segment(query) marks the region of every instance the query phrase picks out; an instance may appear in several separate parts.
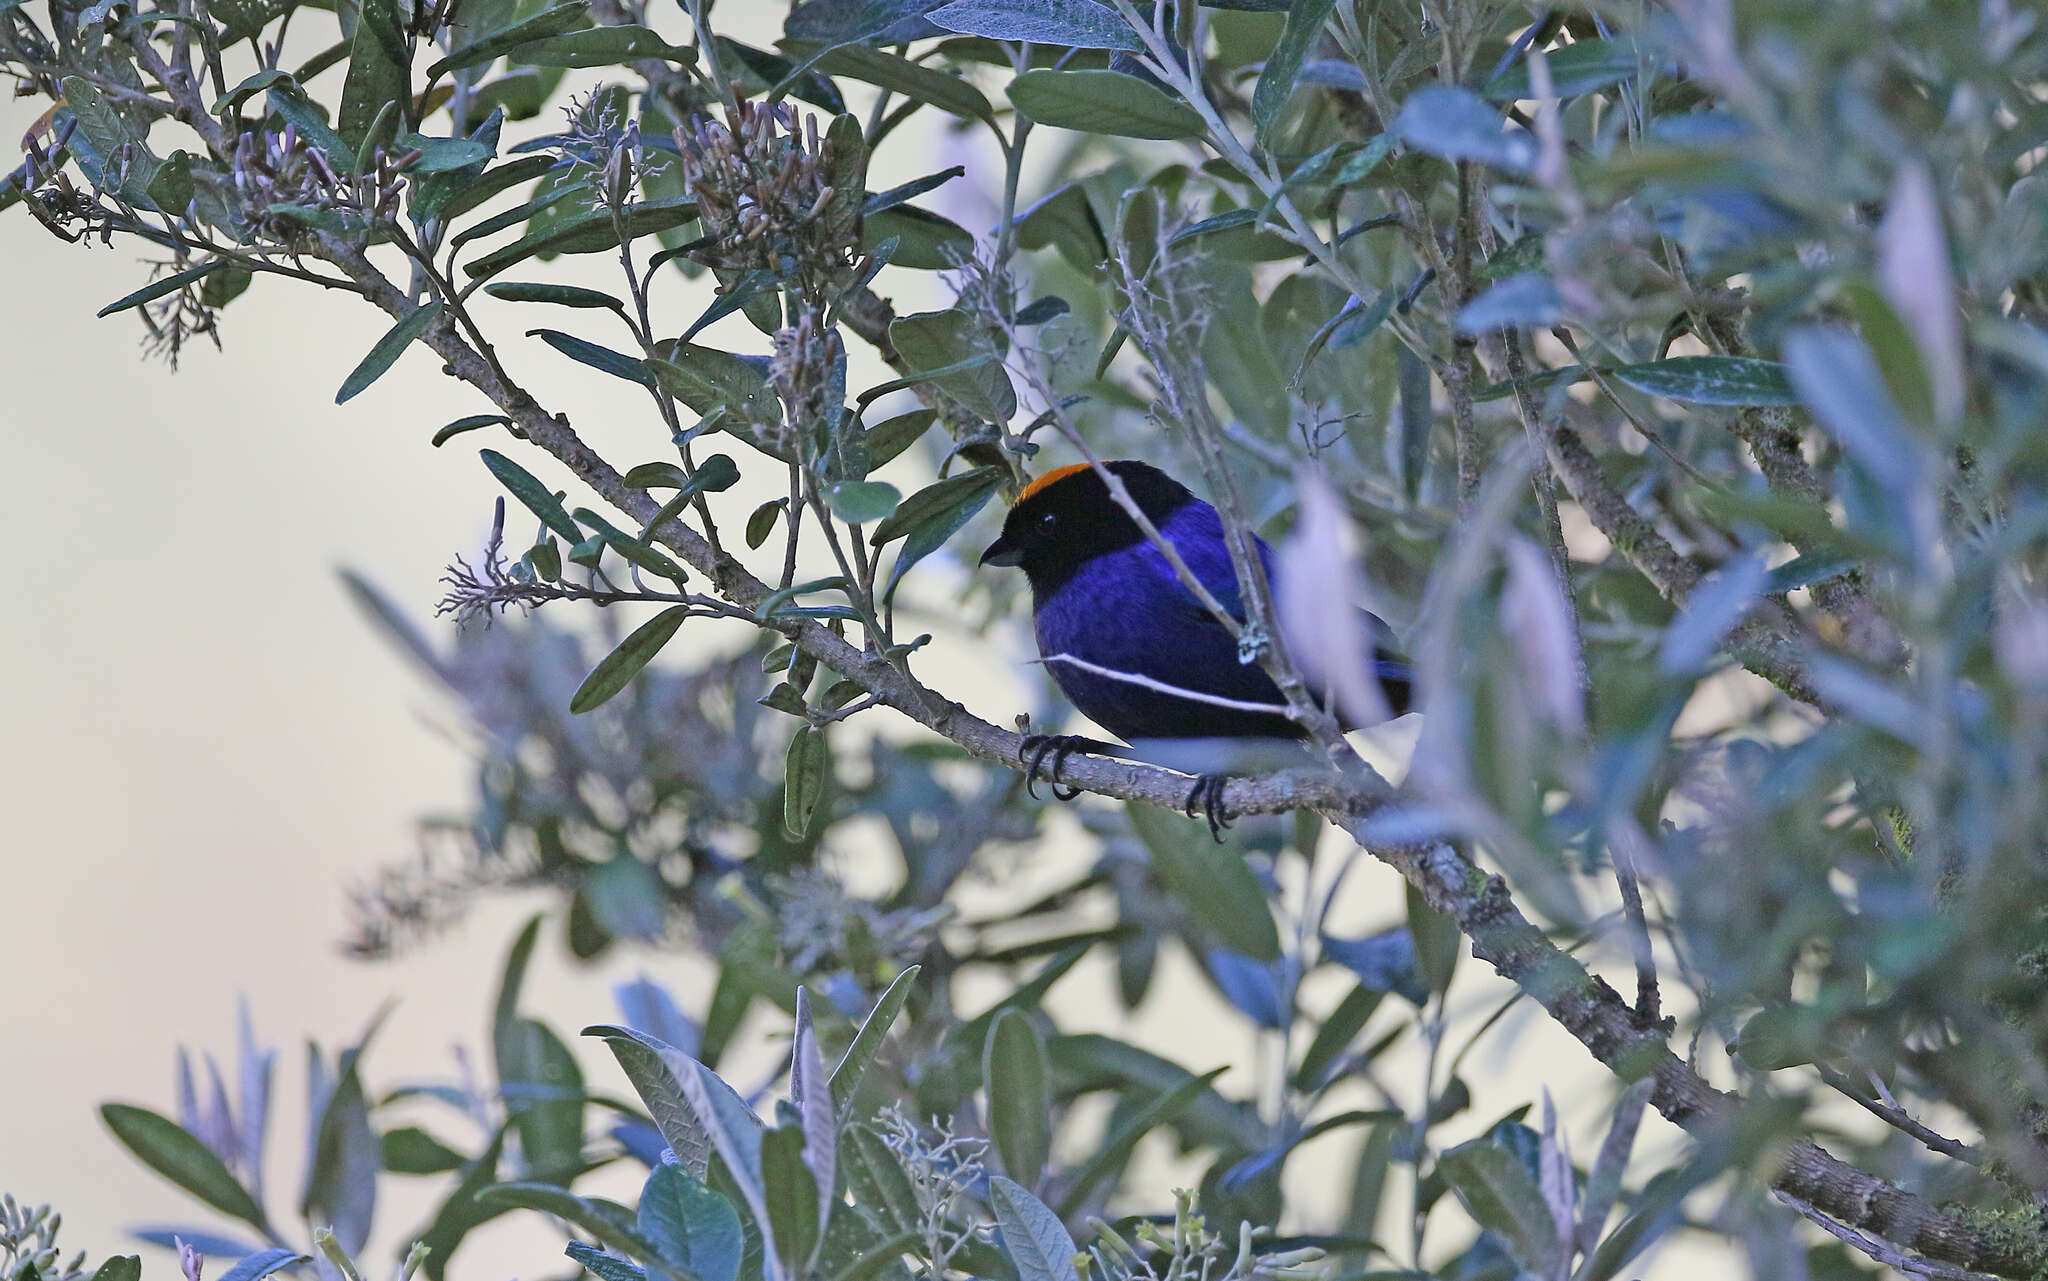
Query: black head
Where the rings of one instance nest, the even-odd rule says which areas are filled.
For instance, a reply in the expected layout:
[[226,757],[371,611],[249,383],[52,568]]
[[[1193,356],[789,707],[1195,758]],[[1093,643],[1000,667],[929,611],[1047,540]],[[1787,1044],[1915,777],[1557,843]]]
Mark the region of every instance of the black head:
[[[1098,556],[1134,546],[1145,538],[1143,532],[1111,495],[1101,475],[1089,463],[1057,468],[1026,486],[1007,517],[1000,537],[983,552],[981,564],[1023,568],[1037,594],[1053,590],[1083,564]],[[1152,465],[1134,460],[1117,460],[1104,465],[1121,480],[1140,510],[1157,526],[1195,497],[1189,490]]]

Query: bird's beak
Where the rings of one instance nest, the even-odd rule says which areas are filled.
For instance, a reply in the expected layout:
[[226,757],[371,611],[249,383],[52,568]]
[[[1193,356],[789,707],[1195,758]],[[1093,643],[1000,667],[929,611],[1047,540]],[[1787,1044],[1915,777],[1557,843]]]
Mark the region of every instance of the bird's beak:
[[1007,541],[1006,537],[999,537],[996,541],[989,545],[981,555],[979,563],[985,566],[1014,567],[1020,565],[1022,553],[1019,548]]

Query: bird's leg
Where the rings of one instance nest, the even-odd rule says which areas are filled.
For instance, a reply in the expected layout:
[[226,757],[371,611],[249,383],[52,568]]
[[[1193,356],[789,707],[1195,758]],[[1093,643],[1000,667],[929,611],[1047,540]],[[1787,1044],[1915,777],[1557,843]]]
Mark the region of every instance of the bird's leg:
[[1201,816],[1207,821],[1213,840],[1222,844],[1221,832],[1232,825],[1222,810],[1222,798],[1229,776],[1222,773],[1211,773],[1199,776],[1188,794],[1184,808],[1186,815],[1191,818],[1197,817],[1197,806],[1201,806]]
[[1048,756],[1051,758],[1050,769],[1043,775],[1050,784],[1054,798],[1063,802],[1072,800],[1079,795],[1081,789],[1063,785],[1058,777],[1067,757],[1075,752],[1094,753],[1113,753],[1112,746],[1080,735],[1026,735],[1019,744],[1018,758],[1026,767],[1027,792],[1036,799],[1035,787]]

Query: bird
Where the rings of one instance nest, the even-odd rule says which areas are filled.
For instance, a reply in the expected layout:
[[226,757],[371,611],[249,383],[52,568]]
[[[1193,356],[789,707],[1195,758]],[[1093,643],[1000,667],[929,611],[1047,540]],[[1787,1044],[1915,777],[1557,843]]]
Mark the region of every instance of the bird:
[[[1080,463],[1049,470],[1023,487],[979,564],[1022,569],[1031,591],[1034,632],[1040,655],[1065,697],[1091,721],[1155,761],[1168,764],[1174,753],[1213,760],[1218,742],[1235,761],[1248,743],[1282,744],[1299,759],[1307,731],[1288,716],[1284,696],[1262,667],[1241,657],[1238,636],[1183,583],[1170,561],[1115,498],[1094,463]],[[1100,465],[1122,482],[1130,498],[1213,598],[1241,624],[1246,614],[1220,516],[1213,506],[1152,464],[1125,458]],[[1116,745],[1077,735],[1031,735],[1019,746],[1030,788],[1049,757],[1053,794],[1064,801],[1078,792],[1060,789],[1060,767],[1072,752],[1126,756]],[[1391,632],[1381,620],[1361,608],[1360,625],[1369,629],[1371,661],[1392,716],[1409,710],[1411,669],[1391,646]],[[1213,836],[1220,840],[1223,773],[1172,763],[1198,777],[1184,808],[1191,818],[1201,803]],[[1254,534],[1253,543],[1270,580],[1276,571],[1273,550]]]

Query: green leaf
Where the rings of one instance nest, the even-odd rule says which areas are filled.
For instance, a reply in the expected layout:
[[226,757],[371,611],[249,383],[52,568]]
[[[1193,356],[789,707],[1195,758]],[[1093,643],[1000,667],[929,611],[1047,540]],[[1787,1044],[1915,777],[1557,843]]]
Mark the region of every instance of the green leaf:
[[[610,211],[584,209],[526,235],[516,241],[466,264],[462,270],[473,279],[485,279],[538,254],[577,254],[603,252],[618,247],[619,237]],[[693,220],[697,214],[695,202],[681,196],[642,202],[631,207],[622,220],[629,239],[675,228]]]
[[774,397],[768,385],[765,362],[759,364],[733,353],[692,344],[665,342],[656,346],[658,356],[648,361],[660,386],[699,414],[709,414],[722,408],[744,419],[766,413]]
[[1262,888],[1239,851],[1211,840],[1204,828],[1155,807],[1130,802],[1125,810],[1132,827],[1151,853],[1152,868],[1166,889],[1210,935],[1228,948],[1265,965],[1279,959],[1281,942]]
[[1777,1071],[1814,1062],[1830,1053],[1829,1020],[1822,1012],[1809,1006],[1781,1005],[1768,1007],[1751,1016],[1741,1029],[1734,1048],[1743,1063],[1758,1071]]
[[172,1121],[145,1108],[111,1102],[100,1107],[100,1116],[116,1137],[147,1166],[212,1207],[269,1233],[264,1211],[215,1154],[198,1139]]
[[348,69],[335,122],[335,132],[360,158],[366,143],[374,138],[376,121],[389,104],[408,102],[411,96],[409,76],[413,42],[406,29],[408,14],[400,11],[398,0],[360,0]]
[[380,1144],[370,1122],[368,1101],[360,1078],[360,1063],[371,1036],[389,1009],[387,1005],[361,1043],[341,1054],[339,1074],[314,1129],[314,1148],[299,1211],[306,1220],[331,1225],[342,1248],[351,1253],[361,1250],[369,1235],[376,1199],[376,1177],[383,1163]]
[[884,599],[891,598],[899,582],[912,566],[938,549],[983,508],[1004,478],[1000,468],[986,467],[939,481],[906,499],[889,518],[877,526],[870,540],[878,546],[900,537],[906,541],[898,553],[883,592]]
[[1001,1175],[990,1175],[990,1203],[1000,1225],[1005,1252],[1018,1269],[1019,1281],[1079,1281],[1074,1259],[1078,1249],[1058,1216],[1026,1189]]
[[1463,948],[1463,940],[1455,920],[1429,907],[1415,887],[1409,884],[1406,888],[1406,906],[1408,930],[1415,947],[1417,962],[1432,992],[1440,995],[1446,991]]
[[807,724],[799,727],[793,735],[786,751],[784,793],[784,828],[791,836],[801,838],[809,831],[819,803],[830,786],[832,766],[829,744],[823,732]]
[[184,270],[156,281],[102,308],[96,315],[104,317],[139,306],[182,289],[186,285],[204,278],[228,264],[225,259],[215,259],[196,267]]
[[392,327],[373,347],[343,383],[336,395],[335,404],[344,403],[367,388],[386,372],[406,347],[426,332],[441,314],[442,304],[437,300],[419,307]]
[[1095,0],[954,0],[927,12],[924,17],[944,30],[998,40],[1016,40],[1064,47],[1142,52],[1143,42],[1116,10]]
[[872,251],[890,239],[898,242],[890,259],[890,265],[915,270],[951,270],[973,255],[974,236],[955,222],[914,205],[896,205],[866,218],[862,224],[862,249]]
[[1204,1096],[1215,1097],[1211,1085],[1228,1067],[1219,1067],[1199,1076],[1191,1075],[1170,1088],[1160,1091],[1151,1101],[1122,1121],[1098,1146],[1096,1151],[1082,1167],[1075,1171],[1060,1208],[1062,1216],[1079,1213],[1096,1187],[1105,1179],[1122,1170],[1140,1141],[1155,1128],[1172,1122]]
[[248,98],[274,85],[297,83],[290,72],[281,69],[271,68],[250,75],[216,100],[211,106],[211,115],[220,116],[232,111]]
[[429,1250],[424,1270],[430,1281],[440,1281],[446,1274],[447,1264],[466,1235],[474,1228],[503,1212],[504,1207],[486,1206],[479,1201],[480,1192],[494,1181],[506,1134],[505,1128],[501,1125],[493,1134],[484,1152],[473,1162],[466,1165],[455,1187],[443,1201],[420,1241]]
[[658,1249],[638,1229],[634,1213],[606,1199],[580,1197],[556,1185],[534,1181],[499,1183],[478,1189],[474,1199],[482,1206],[493,1210],[526,1209],[556,1216],[579,1228],[604,1245],[629,1254],[649,1264],[651,1269],[677,1281],[697,1281],[667,1264]]
[[565,1179],[580,1166],[584,1098],[581,1071],[566,1046],[550,1029],[536,1020],[520,1019],[513,1022],[511,1035],[497,1045],[500,1088],[529,1167],[539,1175]]
[[[546,155],[520,157],[490,168],[456,192],[435,212],[446,224],[475,209],[493,197],[517,185],[538,179],[547,174],[553,165],[553,157]],[[450,243],[466,243],[470,236],[465,235]],[[551,198],[560,198],[562,192],[558,189],[549,193]]]
[[[910,372],[924,374],[966,364],[978,358],[1001,356],[995,338],[968,312],[956,309],[898,317],[889,327],[889,339]],[[1001,425],[1016,413],[1017,401],[1013,385],[997,359],[933,378],[934,385],[959,404],[985,420]]]
[[1689,356],[1615,367],[1611,376],[1638,391],[1686,403],[1739,406],[1774,406],[1799,403],[1786,366],[1777,362],[1744,357]]
[[[141,1281],[141,1261],[138,1255],[109,1256],[93,1272],[90,1281]],[[286,1250],[285,1255],[294,1260],[304,1260],[305,1257]],[[239,1281],[259,1281],[259,1277],[237,1279]],[[235,1270],[231,1270],[222,1281],[233,1276]]]
[[1385,996],[1384,992],[1361,982],[1319,1025],[1315,1035],[1296,1068],[1293,1077],[1294,1090],[1308,1092],[1321,1088],[1326,1072],[1363,1028]]
[[542,11],[526,19],[461,46],[427,68],[428,79],[437,79],[451,71],[487,63],[504,54],[528,44],[563,34],[589,25],[588,0],[574,0]]
[[487,449],[480,451],[480,457],[498,481],[551,530],[573,546],[584,541],[586,535],[571,519],[555,494],[517,463],[496,451]]
[[831,1074],[830,1089],[844,1119],[851,1106],[861,1081],[885,1042],[887,1035],[908,999],[921,967],[912,965],[899,974],[878,1000]]
[[571,698],[569,711],[579,714],[592,710],[617,694],[665,646],[689,615],[689,607],[679,605],[667,608],[634,630],[590,672]]
[[1256,84],[1252,105],[1252,115],[1258,135],[1263,139],[1271,131],[1292,93],[1306,57],[1322,33],[1336,0],[1292,0],[1281,35],[1270,54]]
[[266,97],[270,110],[296,129],[299,135],[313,145],[339,173],[348,176],[356,174],[355,152],[328,124],[320,109],[313,104],[295,82],[286,82],[268,87]]
[[386,1131],[381,1138],[381,1153],[383,1169],[392,1173],[412,1175],[430,1175],[461,1169],[467,1158],[419,1126],[405,1126]]
[[868,524],[883,520],[895,512],[902,497],[894,485],[875,481],[853,482],[842,481],[828,486],[825,492],[827,503],[835,515],[851,524]]
[[490,414],[470,416],[448,423],[437,431],[431,439],[432,446],[438,447],[455,436],[469,431],[500,424],[510,424],[513,420],[505,415]]
[[556,303],[562,307],[609,307],[614,312],[625,312],[625,304],[600,289],[585,289],[580,285],[533,285],[524,281],[507,281],[501,285],[485,285],[482,292],[512,303]]
[[561,332],[548,329],[527,330],[528,336],[537,336],[557,351],[582,364],[651,389],[656,385],[654,373],[643,360]]
[[686,66],[694,65],[697,56],[694,49],[669,44],[658,34],[645,26],[620,24],[573,31],[524,45],[511,56],[511,60],[523,65],[570,68],[610,66],[641,60],[654,59]]
[[408,132],[399,134],[393,145],[400,150],[419,150],[422,154],[407,167],[406,172],[417,175],[445,175],[459,170],[474,168],[479,172],[496,154],[488,144],[473,138],[436,138]]
[[928,432],[937,417],[936,411],[929,408],[920,408],[897,415],[866,429],[861,440],[867,452],[870,468],[878,468],[897,457]]
[[765,1132],[761,1150],[763,1195],[767,1207],[771,1234],[785,1276],[802,1276],[821,1238],[819,1182],[803,1161],[804,1133],[797,1127],[787,1126]]
[[986,96],[964,77],[893,54],[855,44],[834,49],[817,62],[817,69],[829,75],[860,80],[962,117],[994,122],[994,112]]
[[778,520],[788,503],[787,497],[763,502],[751,513],[745,528],[745,538],[749,549],[758,549],[772,533]]
[[570,1240],[564,1247],[565,1255],[581,1265],[582,1269],[603,1281],[646,1281],[646,1269],[584,1241]]
[[583,1035],[603,1037],[649,1112],[650,1117],[685,1171],[701,1179],[708,1171],[711,1144],[708,1132],[688,1101],[681,1085],[682,1076],[699,1071],[699,1065],[679,1050],[650,1035],[623,1028],[600,1025],[583,1029]]
[[95,154],[103,185],[138,203],[149,204],[147,192],[161,164],[140,135],[136,134],[94,85],[78,76],[65,76],[61,81],[64,105],[78,123],[78,132]]
[[1437,1170],[1457,1193],[1476,1222],[1497,1234],[1523,1269],[1538,1276],[1558,1276],[1565,1248],[1538,1185],[1516,1154],[1489,1139],[1479,1139],[1448,1150],[1438,1158]]
[[643,1187],[637,1214],[637,1231],[660,1250],[660,1260],[699,1281],[737,1281],[744,1247],[744,1237],[738,1215],[730,1202],[679,1166],[656,1165]]
[[1023,1185],[1034,1186],[1043,1174],[1051,1142],[1049,1074],[1043,1038],[1029,1016],[1020,1010],[1007,1010],[991,1023],[982,1064],[988,1103],[988,1128],[1005,1172]]
[[1199,137],[1207,130],[1202,118],[1195,110],[1147,80],[1104,68],[1066,71],[1038,67],[1023,73],[1008,88],[1009,99],[1019,112],[1037,123],[1092,134],[1160,140]]

